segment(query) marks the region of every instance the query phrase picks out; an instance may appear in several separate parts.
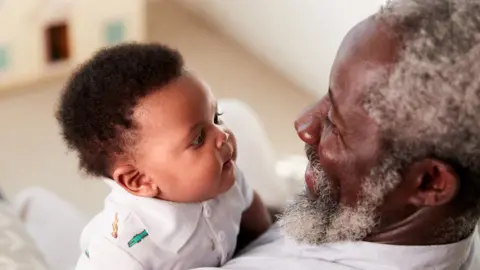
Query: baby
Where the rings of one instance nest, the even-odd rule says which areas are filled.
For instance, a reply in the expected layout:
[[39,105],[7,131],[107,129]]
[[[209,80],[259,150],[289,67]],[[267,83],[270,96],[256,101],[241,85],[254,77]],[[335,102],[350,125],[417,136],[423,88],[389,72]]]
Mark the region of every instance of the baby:
[[69,147],[77,152],[81,168],[90,175],[109,178],[112,191],[105,200],[104,209],[85,227],[82,239],[82,254],[77,265],[77,270],[92,269],[106,270],[117,269],[179,270],[200,267],[220,266],[232,257],[237,247],[237,236],[245,233],[248,239],[253,239],[268,229],[271,222],[266,210],[260,199],[248,185],[235,164],[236,154],[235,138],[231,131],[224,127],[212,93],[206,84],[184,66],[182,56],[176,51],[161,45],[128,44],[102,50],[80,68],[69,81],[61,97],[57,117],[61,126],[63,136]]

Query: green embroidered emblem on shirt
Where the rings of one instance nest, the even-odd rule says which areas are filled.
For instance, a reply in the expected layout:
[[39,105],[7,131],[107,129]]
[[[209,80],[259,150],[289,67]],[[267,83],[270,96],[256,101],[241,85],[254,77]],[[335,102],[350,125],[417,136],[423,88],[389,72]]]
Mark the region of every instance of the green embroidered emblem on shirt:
[[144,230],[140,233],[135,235],[128,243],[128,247],[130,248],[135,245],[139,243],[145,238],[149,235],[147,231],[145,230]]
[[90,258],[89,250],[87,250],[89,249],[85,250],[85,255],[88,257],[86,258]]

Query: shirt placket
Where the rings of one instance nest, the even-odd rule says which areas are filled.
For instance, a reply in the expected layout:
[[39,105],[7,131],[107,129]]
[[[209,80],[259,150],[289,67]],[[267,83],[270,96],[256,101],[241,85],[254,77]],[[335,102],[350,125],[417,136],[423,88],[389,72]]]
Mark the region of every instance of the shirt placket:
[[223,265],[226,261],[228,248],[226,245],[226,233],[222,230],[220,225],[219,225],[221,221],[216,219],[212,213],[213,209],[211,204],[207,202],[203,202],[203,214],[210,230],[212,234],[211,238],[212,245],[212,249],[216,254],[219,265]]

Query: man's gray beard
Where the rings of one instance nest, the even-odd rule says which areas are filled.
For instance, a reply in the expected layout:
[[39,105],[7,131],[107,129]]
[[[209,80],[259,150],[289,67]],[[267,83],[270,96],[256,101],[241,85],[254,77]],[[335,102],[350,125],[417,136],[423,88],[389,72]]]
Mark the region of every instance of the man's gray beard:
[[328,180],[324,171],[320,166],[318,157],[313,147],[306,145],[306,152],[314,172],[315,190],[319,193],[319,197],[314,200],[310,199],[307,191],[301,192],[292,203],[287,206],[279,221],[280,226],[285,234],[298,242],[315,245],[326,243],[342,241],[356,241],[364,239],[375,227],[378,221],[376,211],[383,201],[387,193],[394,189],[401,182],[401,177],[397,170],[398,168],[392,160],[385,158],[376,166],[371,171],[369,176],[363,179],[357,206],[351,207],[339,204],[334,197],[332,187],[332,182]]

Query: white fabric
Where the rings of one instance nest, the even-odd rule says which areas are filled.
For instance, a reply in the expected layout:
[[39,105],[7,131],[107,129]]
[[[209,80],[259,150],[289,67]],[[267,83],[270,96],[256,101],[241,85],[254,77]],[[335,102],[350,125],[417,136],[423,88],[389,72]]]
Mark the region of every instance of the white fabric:
[[[145,269],[180,270],[203,266],[215,266],[223,264],[231,258],[235,249],[242,213],[251,205],[253,198],[253,191],[246,183],[241,172],[237,169],[235,185],[228,191],[210,200],[201,203],[187,204],[168,202],[155,199],[133,196],[118,186],[113,188],[111,194],[106,198],[104,210],[86,228],[82,236],[82,249],[86,251],[81,257],[77,266],[77,270],[95,269],[107,270],[112,269]],[[145,230],[149,234],[136,244],[130,245],[132,238]],[[112,237],[112,225],[118,216],[118,237]]]
[[[281,236],[277,228],[273,228],[249,247],[243,254],[227,263],[221,269],[241,270],[246,269],[290,270],[294,269],[311,270],[327,269],[332,270],[350,270],[354,269],[371,270],[416,270],[424,269],[447,270],[480,270],[479,258],[474,256],[479,247],[479,242],[477,234],[460,242],[452,244],[435,246],[404,246],[379,244],[364,242],[351,242],[328,244],[316,246],[299,245]],[[211,270],[219,268],[199,268],[197,270]]]
[[38,270],[46,270],[48,269],[41,253],[25,229],[18,218],[13,212],[9,204],[5,203],[4,201],[0,201],[0,269],[5,270],[19,270],[23,269]]
[[24,190],[17,195],[12,202],[12,205],[24,224],[28,232],[44,255],[45,259],[52,270],[64,270],[73,268],[78,258],[79,253],[78,246],[78,241],[83,227],[87,224],[88,219],[80,214],[72,205],[66,202],[55,194],[42,188],[33,187]]
[[289,194],[292,193],[286,181],[275,173],[276,155],[271,144],[264,127],[255,112],[246,104],[238,100],[232,99],[222,99],[218,101],[219,111],[224,114],[221,117],[225,125],[232,130],[236,137],[239,151],[238,152],[237,164],[244,174],[250,185],[260,196],[265,204],[270,207],[283,207]]

